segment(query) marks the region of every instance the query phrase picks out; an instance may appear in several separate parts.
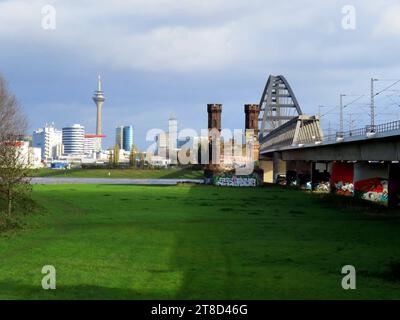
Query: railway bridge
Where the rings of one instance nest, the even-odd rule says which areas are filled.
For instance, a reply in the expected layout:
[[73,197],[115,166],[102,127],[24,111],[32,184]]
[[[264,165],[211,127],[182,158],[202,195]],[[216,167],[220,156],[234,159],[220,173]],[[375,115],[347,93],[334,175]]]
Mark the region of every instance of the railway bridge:
[[283,75],[275,76],[271,75],[268,79],[260,101],[260,130],[259,134],[260,156],[260,165],[264,172],[264,182],[273,183],[286,183],[321,192],[334,192],[339,194],[355,196],[388,205],[395,206],[399,204],[400,182],[400,120],[373,126],[369,125],[358,129],[325,136],[321,128],[319,116],[304,115],[292,89]]

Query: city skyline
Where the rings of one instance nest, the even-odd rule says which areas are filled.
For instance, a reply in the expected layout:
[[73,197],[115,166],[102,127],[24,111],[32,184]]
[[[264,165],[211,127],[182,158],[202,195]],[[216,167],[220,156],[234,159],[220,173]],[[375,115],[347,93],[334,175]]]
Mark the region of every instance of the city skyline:
[[[224,107],[223,128],[242,128],[242,106],[246,103],[258,103],[268,74],[284,74],[290,82],[305,113],[317,114],[319,105],[338,106],[340,93],[366,94],[361,115],[353,115],[363,124],[368,123],[367,107],[370,77],[396,78],[400,70],[394,36],[400,34],[400,27],[396,18],[400,8],[396,1],[354,1],[357,20],[355,30],[344,30],[342,25],[344,1],[330,1],[319,3],[303,0],[289,6],[272,2],[274,10],[264,1],[230,1],[228,7],[226,1],[184,2],[171,0],[150,2],[140,1],[96,2],[96,10],[92,10],[90,1],[77,7],[72,3],[17,0],[0,2],[0,24],[5,32],[0,32],[0,39],[7,50],[0,52],[3,72],[29,119],[29,133],[47,122],[54,122],[59,127],[80,122],[91,132],[95,132],[95,107],[91,100],[97,74],[102,74],[104,91],[107,98],[103,114],[103,130],[106,135],[105,146],[113,145],[115,126],[122,124],[134,124],[138,147],[146,149],[145,137],[147,130],[156,127],[164,128],[169,115],[174,112],[185,127],[197,129],[206,128],[207,120],[204,114],[207,103],[222,103]],[[378,124],[398,117],[399,108],[389,99],[377,100]],[[56,30],[43,30],[41,9],[46,3],[55,7],[57,20]],[[338,126],[338,117],[333,111],[329,118],[334,129]],[[350,120],[347,113],[360,111],[346,110],[346,122]],[[274,15],[274,11],[280,11],[279,20]],[[323,128],[327,130],[328,122],[323,122]],[[31,38],[30,44],[22,39]]]

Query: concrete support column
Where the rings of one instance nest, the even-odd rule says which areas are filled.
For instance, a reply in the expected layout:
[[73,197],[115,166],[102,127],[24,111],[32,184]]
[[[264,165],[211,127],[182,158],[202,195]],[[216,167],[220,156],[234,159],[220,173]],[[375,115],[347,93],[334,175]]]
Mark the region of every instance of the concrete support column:
[[400,205],[400,164],[398,163],[390,163],[389,166],[389,187],[388,194],[389,196],[388,201],[388,205],[391,207],[399,207]]
[[263,182],[266,183],[273,183],[273,161],[271,160],[261,160],[259,163],[260,167],[263,171]]
[[286,165],[286,161],[282,160],[281,155],[281,153],[277,152],[275,152],[273,158],[273,180],[276,184],[278,175],[282,175],[286,176],[286,170],[287,172]]

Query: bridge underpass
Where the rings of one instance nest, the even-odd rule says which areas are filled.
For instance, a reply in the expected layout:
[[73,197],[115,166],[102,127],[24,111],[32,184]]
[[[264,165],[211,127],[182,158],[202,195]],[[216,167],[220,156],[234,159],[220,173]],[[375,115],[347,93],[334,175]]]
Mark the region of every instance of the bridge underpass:
[[[339,194],[357,196],[364,199],[394,206],[399,204],[400,180],[400,120],[372,127],[370,126],[330,136],[324,136],[318,117],[304,115],[288,83],[283,76],[270,76],[261,100],[261,129],[259,137],[260,149],[260,165],[264,172],[264,182],[297,185],[303,188],[323,192],[334,192]],[[287,111],[279,110],[283,104],[283,109],[292,108],[291,118],[287,116]],[[285,97],[286,101],[281,105],[281,97]],[[281,114],[286,114],[284,121]]]

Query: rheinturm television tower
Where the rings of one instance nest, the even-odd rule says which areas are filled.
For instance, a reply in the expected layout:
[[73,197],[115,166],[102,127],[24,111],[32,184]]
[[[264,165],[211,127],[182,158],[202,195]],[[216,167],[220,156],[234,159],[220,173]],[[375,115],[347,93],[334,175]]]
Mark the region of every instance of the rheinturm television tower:
[[98,140],[98,144],[97,146],[99,152],[101,149],[102,130],[102,110],[103,104],[105,100],[101,86],[101,78],[99,74],[98,77],[98,87],[94,94],[93,99],[97,107],[97,116],[96,129],[96,133]]

